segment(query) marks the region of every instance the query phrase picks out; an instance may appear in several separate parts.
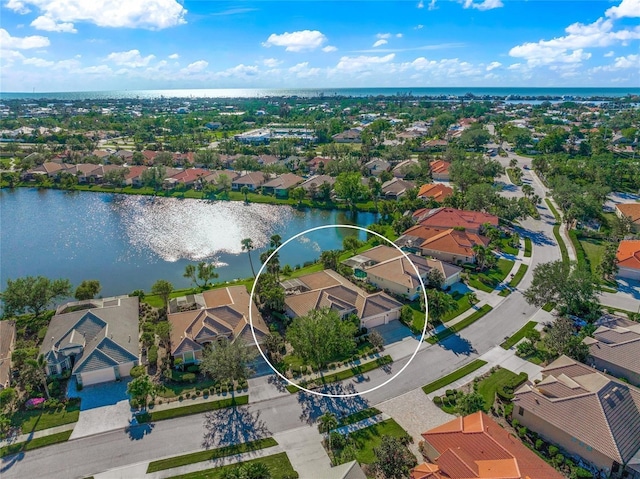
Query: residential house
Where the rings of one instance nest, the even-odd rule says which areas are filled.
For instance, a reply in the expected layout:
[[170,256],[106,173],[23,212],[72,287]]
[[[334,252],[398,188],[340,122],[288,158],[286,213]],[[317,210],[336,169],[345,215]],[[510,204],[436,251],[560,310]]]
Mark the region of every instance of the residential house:
[[78,183],[90,183],[91,173],[96,169],[97,165],[88,163],[83,163],[70,166],[65,172],[75,175],[78,179]]
[[398,163],[392,170],[391,172],[395,178],[399,178],[403,179],[412,170],[420,167],[419,161],[415,159],[408,159]]
[[314,175],[323,173],[327,169],[327,165],[333,161],[333,160],[329,158],[319,157],[315,157],[306,163],[310,173]]
[[476,245],[488,246],[489,238],[467,231],[462,231],[451,228],[442,228],[430,227],[419,224],[407,230],[395,243],[404,250],[426,256],[430,256],[445,262],[457,264],[468,263],[475,263],[475,253],[472,248]]
[[420,150],[441,151],[446,149],[449,143],[447,140],[439,139],[434,139],[424,142],[421,146]]
[[640,203],[623,203],[621,204],[616,204],[615,209],[616,215],[620,218],[626,217],[631,221],[632,227],[634,231],[640,231]]
[[429,183],[421,186],[418,195],[419,198],[428,199],[433,199],[438,202],[442,202],[453,194],[453,189],[445,185],[438,183]]
[[640,422],[640,390],[563,355],[542,370],[543,380],[535,384],[527,383],[515,392],[513,402],[514,407],[512,417],[544,439],[561,447],[570,454],[579,456],[606,474],[615,477],[640,478]]
[[209,290],[202,293],[172,299],[169,304],[168,320],[171,325],[170,341],[171,345],[170,351],[174,359],[180,359],[186,364],[199,362],[202,358],[202,354],[205,347],[210,344],[223,339],[229,340],[233,342],[239,339],[249,344],[253,344],[249,315],[249,308],[251,308],[251,320],[259,343],[270,333],[263,319],[244,286],[230,286],[228,287]]
[[624,240],[619,243],[616,255],[618,271],[617,275],[621,278],[636,280],[640,280],[640,240]]
[[140,187],[143,185],[142,176],[144,172],[149,168],[143,165],[138,166],[133,166],[128,168],[128,172],[125,178],[125,184],[128,186]]
[[85,175],[87,180],[92,183],[98,184],[103,182],[106,173],[111,171],[124,170],[127,168],[122,166],[110,164],[108,165],[94,165],[94,169]]
[[480,411],[473,414],[455,419],[422,434],[424,441],[423,451],[428,461],[412,469],[410,473],[410,479],[564,479],[562,475],[486,414]]
[[390,170],[391,164],[387,161],[380,158],[375,158],[365,163],[364,166],[370,176],[379,176],[382,172]]
[[449,228],[464,228],[466,231],[478,234],[482,232],[486,223],[497,228],[499,223],[498,216],[480,212],[441,207],[434,209],[419,209],[413,213],[413,217],[419,224],[430,227]]
[[436,181],[449,181],[450,179],[449,169],[451,164],[448,162],[441,160],[435,160],[430,163],[430,167],[432,179]]
[[29,180],[34,178],[39,175],[45,175],[50,178],[54,178],[66,171],[70,165],[64,163],[50,162],[44,162],[43,164],[33,168],[27,171],[21,175],[23,180]]
[[624,326],[599,326],[594,332],[592,337],[586,336],[583,341],[589,348],[589,357],[587,363],[593,367],[617,377],[623,379],[636,386],[640,386],[640,323],[631,322]]
[[277,197],[282,198],[288,197],[289,191],[304,181],[304,178],[301,177],[292,173],[286,173],[268,181],[262,185],[263,193],[268,194],[273,194]]
[[5,320],[0,321],[0,390],[1,390],[10,386],[11,376],[11,357],[14,349],[16,338],[16,326],[15,321]]
[[263,155],[258,155],[257,160],[259,164],[263,166],[272,165],[278,163],[278,159],[276,156],[272,155],[262,154]]
[[137,297],[119,296],[68,303],[59,307],[50,322],[40,350],[47,362],[47,375],[54,376],[69,370],[74,375],[79,385],[89,385],[116,380],[129,376],[131,368],[138,364],[139,357],[138,326],[139,302]]
[[265,182],[265,174],[261,172],[244,172],[243,174],[237,177],[232,180],[232,190],[239,191],[245,186],[251,191],[257,191]]
[[232,170],[226,169],[228,170],[209,170],[208,175],[203,179],[207,183],[217,184],[221,175],[225,175],[229,180],[231,182],[239,176],[238,172]]
[[141,153],[144,159],[144,164],[150,166],[154,165],[155,158],[158,154],[159,152],[158,151],[150,150],[143,150]]
[[318,193],[320,187],[324,184],[328,184],[332,188],[335,183],[336,179],[328,175],[314,175],[306,180],[299,186],[306,191],[308,195],[315,197]]
[[[128,150],[119,150],[111,156],[115,156],[119,157],[122,163],[131,163],[131,162],[133,158],[133,152]],[[104,157],[107,158],[108,160],[108,157]]]
[[177,166],[185,167],[187,168],[194,165],[195,161],[195,156],[194,152],[187,152],[183,153],[177,152],[173,154],[173,164]]
[[330,270],[325,270],[282,282],[286,295],[285,302],[287,315],[292,318],[307,315],[311,310],[327,307],[337,311],[342,318],[352,314],[357,315],[362,326],[369,328],[386,324],[399,318],[402,304],[383,292],[368,294],[334,271]]
[[335,143],[361,143],[361,138],[362,128],[353,128],[337,134],[332,137]]
[[210,170],[199,168],[188,168],[180,171],[164,180],[165,185],[173,188],[179,184],[183,184],[188,187],[192,187],[196,189],[200,189],[205,180],[206,177],[210,175]]
[[384,198],[389,199],[398,199],[405,195],[407,191],[416,187],[415,183],[410,181],[405,180],[398,178],[394,178],[382,184],[381,189],[381,193]]

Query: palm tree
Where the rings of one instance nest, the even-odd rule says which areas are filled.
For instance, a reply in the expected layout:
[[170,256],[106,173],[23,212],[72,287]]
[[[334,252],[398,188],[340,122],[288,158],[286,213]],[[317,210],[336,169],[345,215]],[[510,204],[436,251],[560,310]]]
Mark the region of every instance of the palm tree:
[[488,248],[480,244],[475,244],[472,249],[475,255],[476,262],[480,271],[481,271],[485,268],[487,257],[490,253]]
[[249,189],[247,186],[243,186],[240,191],[244,195],[245,201],[245,203],[248,203],[248,194],[250,190]]
[[332,452],[331,441],[331,436],[330,431],[337,427],[338,423],[337,419],[333,413],[327,411],[319,418],[319,422],[318,427],[320,433],[325,433],[328,435],[329,443],[329,448]]
[[246,251],[249,257],[250,264],[253,276],[255,277],[256,276],[254,268],[252,262],[251,254],[250,253],[254,248],[253,242],[251,238],[246,238],[241,241],[243,251]]
[[45,356],[41,353],[36,360],[31,359],[27,361],[27,364],[34,369],[35,377],[41,381],[46,395],[47,399],[50,399],[50,394],[48,389],[47,380],[47,362]]
[[275,234],[271,236],[270,241],[270,247],[276,249],[280,246],[282,245],[282,239],[280,235],[276,234]]

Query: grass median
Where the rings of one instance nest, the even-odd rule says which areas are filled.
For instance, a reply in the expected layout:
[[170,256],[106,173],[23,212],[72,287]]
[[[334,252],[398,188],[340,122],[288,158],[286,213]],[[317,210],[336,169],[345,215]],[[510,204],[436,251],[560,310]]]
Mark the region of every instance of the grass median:
[[18,453],[35,449],[67,441],[71,435],[73,431],[64,431],[64,432],[53,434],[23,442],[11,444],[0,448],[0,457]]
[[481,318],[493,309],[490,305],[486,305],[486,304],[466,318],[452,326],[445,329],[434,336],[424,339],[431,344],[434,344],[445,339],[454,334],[469,326]]
[[424,386],[422,390],[427,394],[431,393],[456,381],[487,364],[484,360],[477,359],[455,371]]
[[155,472],[174,468],[187,465],[216,459],[220,458],[259,450],[278,445],[277,441],[271,437],[240,444],[222,447],[210,450],[200,451],[151,462],[147,469],[147,474]]
[[168,479],[223,479],[230,476],[228,474],[240,465],[259,464],[263,464],[269,470],[271,479],[282,479],[295,478],[299,477],[298,473],[294,470],[285,452],[281,453],[247,461],[241,463],[224,466],[186,474],[177,476],[173,476]]
[[528,265],[524,264],[520,264],[518,270],[508,284],[507,283],[508,288],[505,288],[501,291],[499,293],[500,296],[508,296],[511,292],[511,288],[515,288],[520,282],[526,273],[528,269]]
[[231,398],[194,404],[186,406],[137,414],[136,417],[139,423],[155,422],[156,421],[175,418],[195,414],[207,412],[213,410],[244,405],[248,404],[248,394]]
[[376,408],[372,407],[357,412],[343,418],[339,420],[337,427],[341,427],[349,425],[354,424],[361,421],[381,414],[381,411]]
[[530,238],[526,237],[525,237],[524,242],[525,240],[525,244],[524,257],[531,257],[532,255],[532,241]]
[[519,330],[501,344],[501,347],[506,350],[510,349],[512,347],[525,337],[529,332],[533,330],[538,323],[534,321],[529,321]]

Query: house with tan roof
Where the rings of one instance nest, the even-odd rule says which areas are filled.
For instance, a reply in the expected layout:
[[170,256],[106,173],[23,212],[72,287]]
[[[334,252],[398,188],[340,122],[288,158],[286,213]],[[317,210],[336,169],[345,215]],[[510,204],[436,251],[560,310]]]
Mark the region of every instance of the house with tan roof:
[[473,247],[477,245],[488,246],[489,242],[488,238],[475,233],[450,228],[430,227],[418,224],[405,231],[402,236],[395,241],[396,245],[407,251],[425,256],[430,256],[445,262],[456,264],[467,263],[475,263],[476,259]]
[[430,167],[431,173],[433,180],[442,181],[449,181],[450,177],[449,173],[450,163],[442,160],[435,160],[430,163]]
[[565,477],[553,468],[482,411],[455,419],[422,434],[424,441],[424,453],[428,461],[412,469],[410,475],[410,479],[561,479]]
[[453,194],[453,189],[445,185],[438,183],[429,183],[421,186],[418,195],[419,198],[428,199],[433,199],[440,203]]
[[415,183],[399,178],[394,178],[387,181],[382,184],[381,189],[382,196],[383,196],[387,199],[398,199],[404,196],[408,190],[412,189],[416,187]]
[[617,277],[635,280],[640,280],[640,240],[624,240],[620,242],[617,250],[616,257],[618,270]]
[[11,358],[15,346],[16,336],[16,326],[15,321],[5,320],[0,321],[0,390],[1,390],[10,386],[11,374]]
[[336,178],[328,175],[314,175],[309,178],[299,185],[299,186],[309,193],[310,192],[318,191],[319,187],[325,183],[329,185],[333,188],[334,183],[335,185]]
[[412,169],[420,166],[419,160],[415,159],[408,159],[400,162],[393,168],[391,172],[394,177],[403,179]]
[[208,175],[204,179],[205,183],[217,184],[221,175],[225,175],[231,183],[232,181],[239,176],[237,172],[229,169],[223,170],[210,170]]
[[267,194],[273,194],[277,197],[284,198],[288,197],[289,191],[304,181],[304,178],[301,177],[292,173],[285,173],[268,181],[262,185],[263,192]]
[[364,164],[364,167],[367,171],[369,175],[377,177],[385,171],[388,171],[391,165],[388,161],[380,158],[374,158]]
[[172,299],[169,304],[168,320],[171,324],[170,345],[170,351],[174,359],[180,358],[184,364],[195,363],[202,359],[202,354],[205,347],[219,340],[224,339],[234,342],[239,339],[249,344],[254,344],[249,321],[249,308],[251,308],[251,318],[259,342],[269,334],[269,330],[257,308],[250,298],[249,294],[244,286],[230,286],[211,290],[200,293]]
[[626,217],[631,221],[634,231],[640,231],[640,203],[623,203],[621,204],[616,204],[615,208],[615,212],[617,216],[621,218]]
[[484,223],[498,228],[499,221],[497,216],[481,212],[444,207],[433,209],[421,209],[417,210],[412,214],[417,223],[430,227],[451,228],[463,228],[467,231],[478,234],[482,232]]
[[589,357],[587,363],[593,367],[604,372],[625,380],[636,386],[640,386],[640,323],[632,323],[625,326],[599,326],[594,332],[592,337],[585,337],[583,341],[589,348]]
[[232,190],[236,191],[240,191],[244,186],[248,187],[250,191],[255,191],[261,186],[265,183],[265,174],[261,172],[246,172],[232,180]]
[[46,359],[48,376],[54,376],[70,370],[80,385],[86,386],[99,383],[118,380],[129,375],[132,367],[138,364],[139,356],[138,306],[139,302],[138,297],[119,296],[66,303],[59,307],[51,320],[39,351]]
[[27,180],[32,179],[39,175],[45,175],[50,178],[54,178],[58,175],[66,171],[70,166],[64,163],[52,162],[44,162],[43,164],[29,170],[22,174],[22,179]]
[[292,318],[307,315],[311,310],[327,307],[336,311],[343,317],[353,314],[357,315],[362,326],[369,328],[386,324],[399,318],[402,304],[383,292],[368,294],[334,271],[330,270],[324,270],[281,282],[286,294],[285,300],[286,314]]
[[200,188],[206,177],[210,174],[210,170],[199,168],[188,168],[180,171],[164,180],[164,185],[172,188],[181,183],[186,186]]
[[535,384],[527,383],[515,392],[513,402],[513,418],[548,441],[558,445],[570,454],[578,456],[612,477],[628,477],[636,479],[640,477],[640,426],[640,389],[613,378],[563,355],[542,370],[543,380]]

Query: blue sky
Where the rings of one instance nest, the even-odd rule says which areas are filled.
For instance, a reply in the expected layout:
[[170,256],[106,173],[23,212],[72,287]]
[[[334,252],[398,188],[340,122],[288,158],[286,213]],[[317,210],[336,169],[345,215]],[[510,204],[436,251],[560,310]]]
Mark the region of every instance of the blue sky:
[[90,0],[1,0],[0,23],[0,88],[4,91],[55,91],[187,88],[418,87],[463,86],[601,86],[640,87],[640,0],[592,1],[503,0],[315,1],[278,2],[262,1]]

